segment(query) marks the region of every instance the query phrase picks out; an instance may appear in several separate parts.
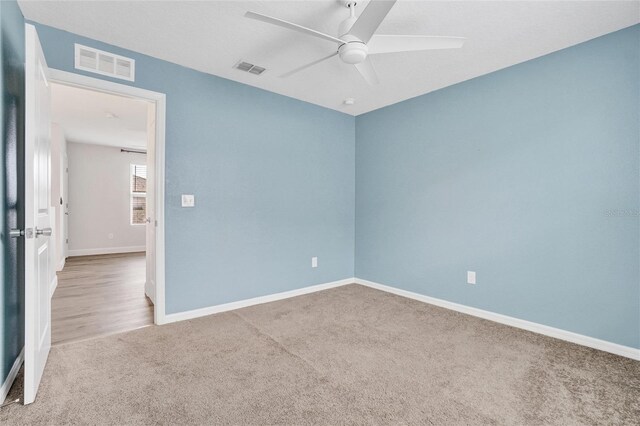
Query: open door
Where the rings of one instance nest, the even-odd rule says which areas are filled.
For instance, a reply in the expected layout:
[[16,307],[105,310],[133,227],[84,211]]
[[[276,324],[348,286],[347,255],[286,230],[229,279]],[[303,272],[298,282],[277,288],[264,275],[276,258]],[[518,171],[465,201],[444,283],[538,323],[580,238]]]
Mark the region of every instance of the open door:
[[155,175],[156,171],[155,164],[156,159],[155,142],[156,137],[155,133],[156,125],[156,103],[149,103],[147,113],[147,153],[146,157],[147,173],[146,212],[146,272],[145,293],[154,304],[156,304],[155,289],[156,291],[155,263],[156,229],[157,225],[155,199]]
[[51,344],[51,290],[54,286],[56,278],[51,235],[50,194],[51,188],[50,167],[51,159],[50,136],[50,87],[47,79],[49,74],[47,66],[35,27],[27,23],[25,38],[26,44],[25,89],[26,96],[25,133],[25,318],[24,377],[24,403],[28,404],[34,401],[46,363]]

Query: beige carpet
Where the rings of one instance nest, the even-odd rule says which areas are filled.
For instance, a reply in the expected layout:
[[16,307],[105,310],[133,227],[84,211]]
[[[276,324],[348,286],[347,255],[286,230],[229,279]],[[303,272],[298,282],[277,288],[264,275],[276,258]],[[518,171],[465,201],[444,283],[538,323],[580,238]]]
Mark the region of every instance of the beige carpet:
[[155,326],[117,335],[53,348],[36,402],[30,406],[12,405],[0,411],[2,425],[25,424],[307,424],[511,424],[637,424],[640,420],[640,362],[593,350],[417,302],[357,285],[351,285],[309,295],[160,327]]

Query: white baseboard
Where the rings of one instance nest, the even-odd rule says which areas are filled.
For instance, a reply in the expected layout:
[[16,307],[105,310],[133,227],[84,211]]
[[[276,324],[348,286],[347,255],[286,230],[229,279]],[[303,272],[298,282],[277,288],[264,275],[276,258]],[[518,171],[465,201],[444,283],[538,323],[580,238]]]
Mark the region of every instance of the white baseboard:
[[122,253],[141,252],[146,251],[146,246],[117,247],[102,248],[82,249],[68,250],[68,257],[75,256],[99,255],[106,254],[115,254]]
[[258,297],[229,303],[182,312],[165,315],[165,319],[164,324],[205,316],[246,307],[285,299],[306,294],[355,283],[354,278],[349,278],[341,280],[312,286],[289,291]]
[[51,283],[50,292],[50,297],[52,297],[58,285],[58,278],[56,273]]
[[24,347],[18,356],[15,360],[4,382],[0,388],[0,405],[4,402],[13,384],[23,362],[24,358]]
[[270,295],[264,296],[172,314],[166,315],[163,324],[196,318],[246,307],[280,300],[346,285],[354,283],[455,311],[529,331],[622,356],[636,360],[640,360],[640,349],[630,347],[579,334],[556,328],[512,317],[431,297],[358,278],[350,278],[336,281]]
[[355,283],[376,289],[441,307],[488,320],[559,339],[611,353],[636,360],[640,360],[640,349],[630,347],[575,333],[560,329],[488,311],[459,304],[392,287],[385,285],[362,279],[356,278]]
[[63,256],[58,264],[57,268],[57,272],[59,272],[63,270],[66,262],[66,258],[64,257]]
[[156,285],[154,282],[145,281],[145,294],[149,299],[152,303],[154,305],[156,305],[155,297],[155,293]]

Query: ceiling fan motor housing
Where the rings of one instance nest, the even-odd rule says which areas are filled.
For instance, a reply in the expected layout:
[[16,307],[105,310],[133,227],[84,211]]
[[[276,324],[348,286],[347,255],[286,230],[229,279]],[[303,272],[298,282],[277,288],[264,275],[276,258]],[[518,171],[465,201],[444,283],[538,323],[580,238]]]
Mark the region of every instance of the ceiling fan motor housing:
[[342,61],[348,64],[357,64],[363,62],[367,57],[368,49],[365,43],[359,41],[355,42],[348,42],[339,47],[338,53]]
[[348,34],[341,37],[345,42],[344,44],[339,47],[338,51],[340,59],[347,64],[357,64],[363,62],[367,58],[368,52],[368,48],[366,44],[356,37]]

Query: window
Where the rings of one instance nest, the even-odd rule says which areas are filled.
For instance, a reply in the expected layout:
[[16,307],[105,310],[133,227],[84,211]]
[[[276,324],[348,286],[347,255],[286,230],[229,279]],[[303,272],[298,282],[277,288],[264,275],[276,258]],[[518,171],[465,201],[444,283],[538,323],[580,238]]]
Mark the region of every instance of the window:
[[147,169],[146,165],[140,165],[130,164],[130,196],[131,224],[133,225],[146,224],[146,193],[147,173]]

